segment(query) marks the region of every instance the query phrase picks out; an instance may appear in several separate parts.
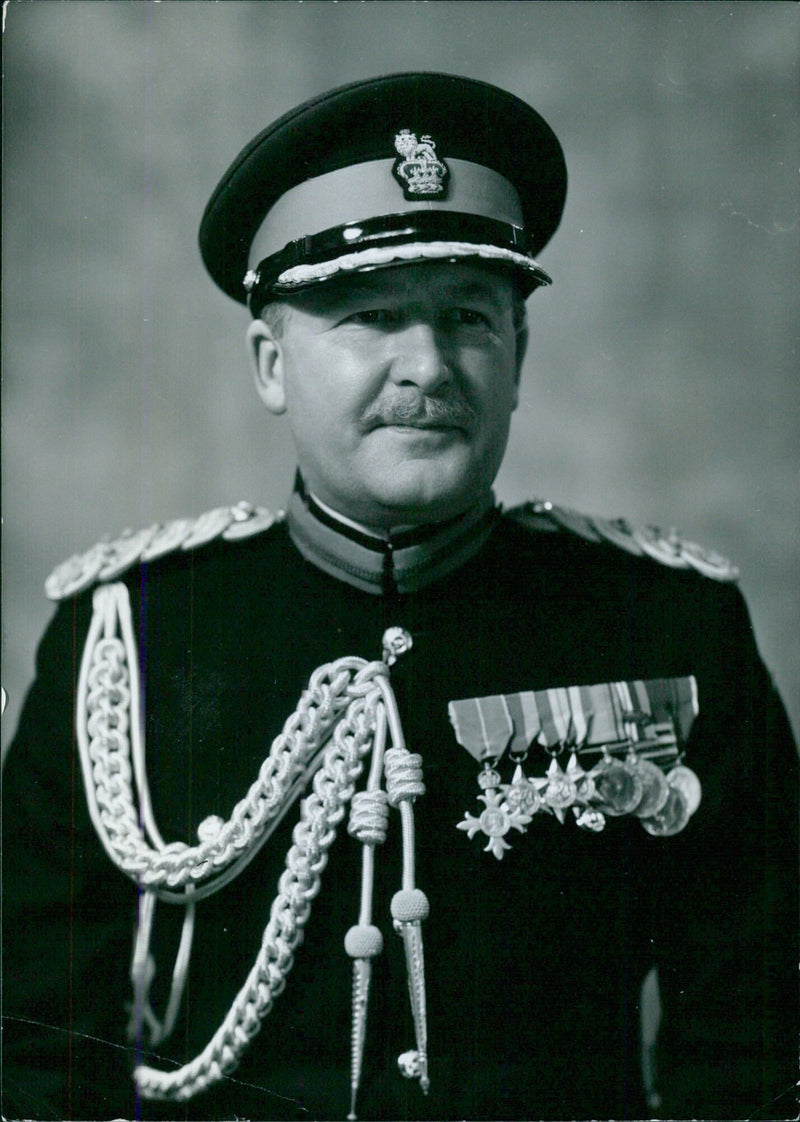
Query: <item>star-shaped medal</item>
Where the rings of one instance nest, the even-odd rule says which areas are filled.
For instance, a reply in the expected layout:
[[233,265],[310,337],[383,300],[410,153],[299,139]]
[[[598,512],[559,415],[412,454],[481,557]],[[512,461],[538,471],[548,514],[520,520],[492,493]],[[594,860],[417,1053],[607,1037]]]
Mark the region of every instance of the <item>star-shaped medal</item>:
[[578,759],[577,754],[573,752],[570,756],[566,771],[566,776],[575,785],[576,793],[576,802],[582,804],[589,804],[596,792],[594,781],[581,765]]
[[542,808],[542,801],[534,783],[524,775],[521,765],[517,764],[511,783],[502,785],[505,800],[505,804],[509,811],[517,811],[527,815],[533,815]]
[[560,766],[553,756],[545,778],[533,780],[545,805],[550,808],[563,825],[565,818],[565,810],[575,803],[577,796],[577,789],[574,781]]

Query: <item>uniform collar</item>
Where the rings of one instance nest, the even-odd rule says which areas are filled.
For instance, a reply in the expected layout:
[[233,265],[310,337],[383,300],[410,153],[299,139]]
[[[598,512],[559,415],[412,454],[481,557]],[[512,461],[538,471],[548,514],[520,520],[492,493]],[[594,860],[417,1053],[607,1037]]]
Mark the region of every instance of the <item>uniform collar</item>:
[[491,493],[467,512],[456,519],[381,535],[359,526],[319,503],[304,488],[302,479],[298,475],[287,513],[287,524],[292,541],[306,559],[327,573],[360,589],[377,595],[414,592],[434,583],[459,568],[475,555],[488,538],[499,515]]

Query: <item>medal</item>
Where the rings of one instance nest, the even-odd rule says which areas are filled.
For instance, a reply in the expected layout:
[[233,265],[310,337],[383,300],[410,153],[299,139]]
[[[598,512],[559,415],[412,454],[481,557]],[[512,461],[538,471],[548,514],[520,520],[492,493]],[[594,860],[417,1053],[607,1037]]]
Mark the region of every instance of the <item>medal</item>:
[[678,789],[685,798],[689,816],[693,815],[699,806],[702,796],[702,789],[700,781],[696,774],[689,768],[684,765],[679,765],[671,770],[666,777],[667,784],[671,787]]
[[552,757],[545,779],[536,781],[543,803],[551,809],[560,822],[564,822],[564,811],[575,803],[577,796],[577,785],[561,768],[555,756]]
[[[532,818],[532,813],[527,813],[518,807],[515,809],[507,803],[503,795],[498,789],[500,777],[496,770],[487,763],[485,770],[479,775],[478,782],[485,792],[477,798],[485,804],[485,809],[478,817],[466,812],[463,820],[457,823],[457,828],[465,830],[471,840],[479,831],[489,839],[484,851],[493,853],[498,860],[502,859],[504,852],[512,848],[505,840],[505,835],[513,828],[523,833]],[[521,769],[518,764],[518,770],[521,776]],[[523,787],[519,782],[517,789]]]
[[505,789],[501,791],[501,776],[495,767],[512,739],[514,727],[506,700],[503,696],[449,703],[449,715],[458,741],[476,759],[484,762],[484,766],[477,779],[483,793],[477,797],[486,807],[478,816],[465,812],[464,819],[457,824],[457,828],[465,830],[470,840],[479,832],[489,839],[484,851],[492,852],[499,861],[511,846],[504,838],[512,828],[523,833],[535,810],[523,809],[534,804],[534,798],[538,799],[535,789],[532,796],[519,764],[511,785],[513,789],[511,803],[507,801]]
[[663,808],[653,816],[641,819],[642,826],[651,836],[664,837],[673,836],[683,830],[689,819],[688,807],[685,797],[677,787],[670,786],[667,800]]
[[502,789],[504,794],[506,806],[512,812],[517,811],[531,816],[543,807],[542,801],[537,790],[535,783],[525,776],[522,769],[521,763],[517,763],[515,771],[510,784],[503,785]]
[[657,813],[662,810],[668,799],[670,789],[669,784],[662,770],[655,764],[640,757],[636,757],[629,762],[636,770],[643,785],[643,796],[633,812],[638,818],[645,818]]
[[588,805],[596,795],[596,788],[592,776],[583,769],[578,760],[577,755],[573,752],[570,757],[566,771],[567,776],[576,787],[576,801]]
[[[581,829],[596,833],[606,828],[608,818],[636,817],[651,836],[668,837],[680,832],[701,803],[700,778],[679,760],[699,708],[696,681],[689,676],[681,678],[623,681],[563,687],[449,702],[448,711],[458,742],[483,766],[478,776],[480,809],[466,813],[457,825],[471,839],[480,834],[487,841],[483,848],[500,860],[511,847],[508,838],[513,831],[524,834],[535,815],[547,812],[563,824],[569,815]],[[546,764],[530,774],[522,767],[530,754],[542,749]],[[581,760],[596,752],[601,757],[588,772]],[[644,540],[631,539],[636,550],[644,550]],[[672,539],[658,537],[672,549]],[[653,547],[655,531],[646,543]],[[626,533],[628,528],[619,526],[615,532]]]
[[628,764],[612,758],[606,749],[604,759],[594,767],[590,773],[596,787],[595,807],[607,815],[616,817],[632,813],[641,801],[644,793],[644,787],[638,772]]

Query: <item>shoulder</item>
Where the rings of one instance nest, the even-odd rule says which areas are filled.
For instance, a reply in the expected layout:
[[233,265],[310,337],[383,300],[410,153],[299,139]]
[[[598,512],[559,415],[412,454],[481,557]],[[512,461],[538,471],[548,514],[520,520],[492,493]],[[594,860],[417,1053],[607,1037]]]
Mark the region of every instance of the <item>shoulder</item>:
[[240,502],[231,506],[214,508],[196,517],[187,517],[154,524],[137,531],[125,530],[116,538],[106,537],[85,551],[74,554],[56,567],[44,583],[47,598],[56,601],[67,599],[97,584],[115,580],[141,563],[149,563],[180,555],[220,542],[231,543],[244,542],[264,533],[283,520],[283,512],[274,513],[246,502]]
[[716,581],[731,583],[738,580],[739,572],[735,565],[716,552],[683,538],[674,530],[665,531],[653,525],[635,526],[623,518],[608,519],[594,515],[589,515],[545,501],[534,500],[509,509],[503,514],[506,520],[531,534],[559,535],[564,538],[602,548],[606,553],[612,549],[635,557],[653,561],[673,570],[693,571]]

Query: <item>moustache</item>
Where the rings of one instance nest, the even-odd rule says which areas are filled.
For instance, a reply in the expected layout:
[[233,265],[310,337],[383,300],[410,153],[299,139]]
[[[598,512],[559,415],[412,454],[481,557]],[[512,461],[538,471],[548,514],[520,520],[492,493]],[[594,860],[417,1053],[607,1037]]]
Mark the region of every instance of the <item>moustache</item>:
[[477,412],[471,404],[460,396],[445,399],[420,395],[404,396],[393,399],[381,400],[368,407],[362,416],[362,421],[367,428],[391,425],[415,425],[433,427],[448,427],[469,429],[474,426],[478,418]]

